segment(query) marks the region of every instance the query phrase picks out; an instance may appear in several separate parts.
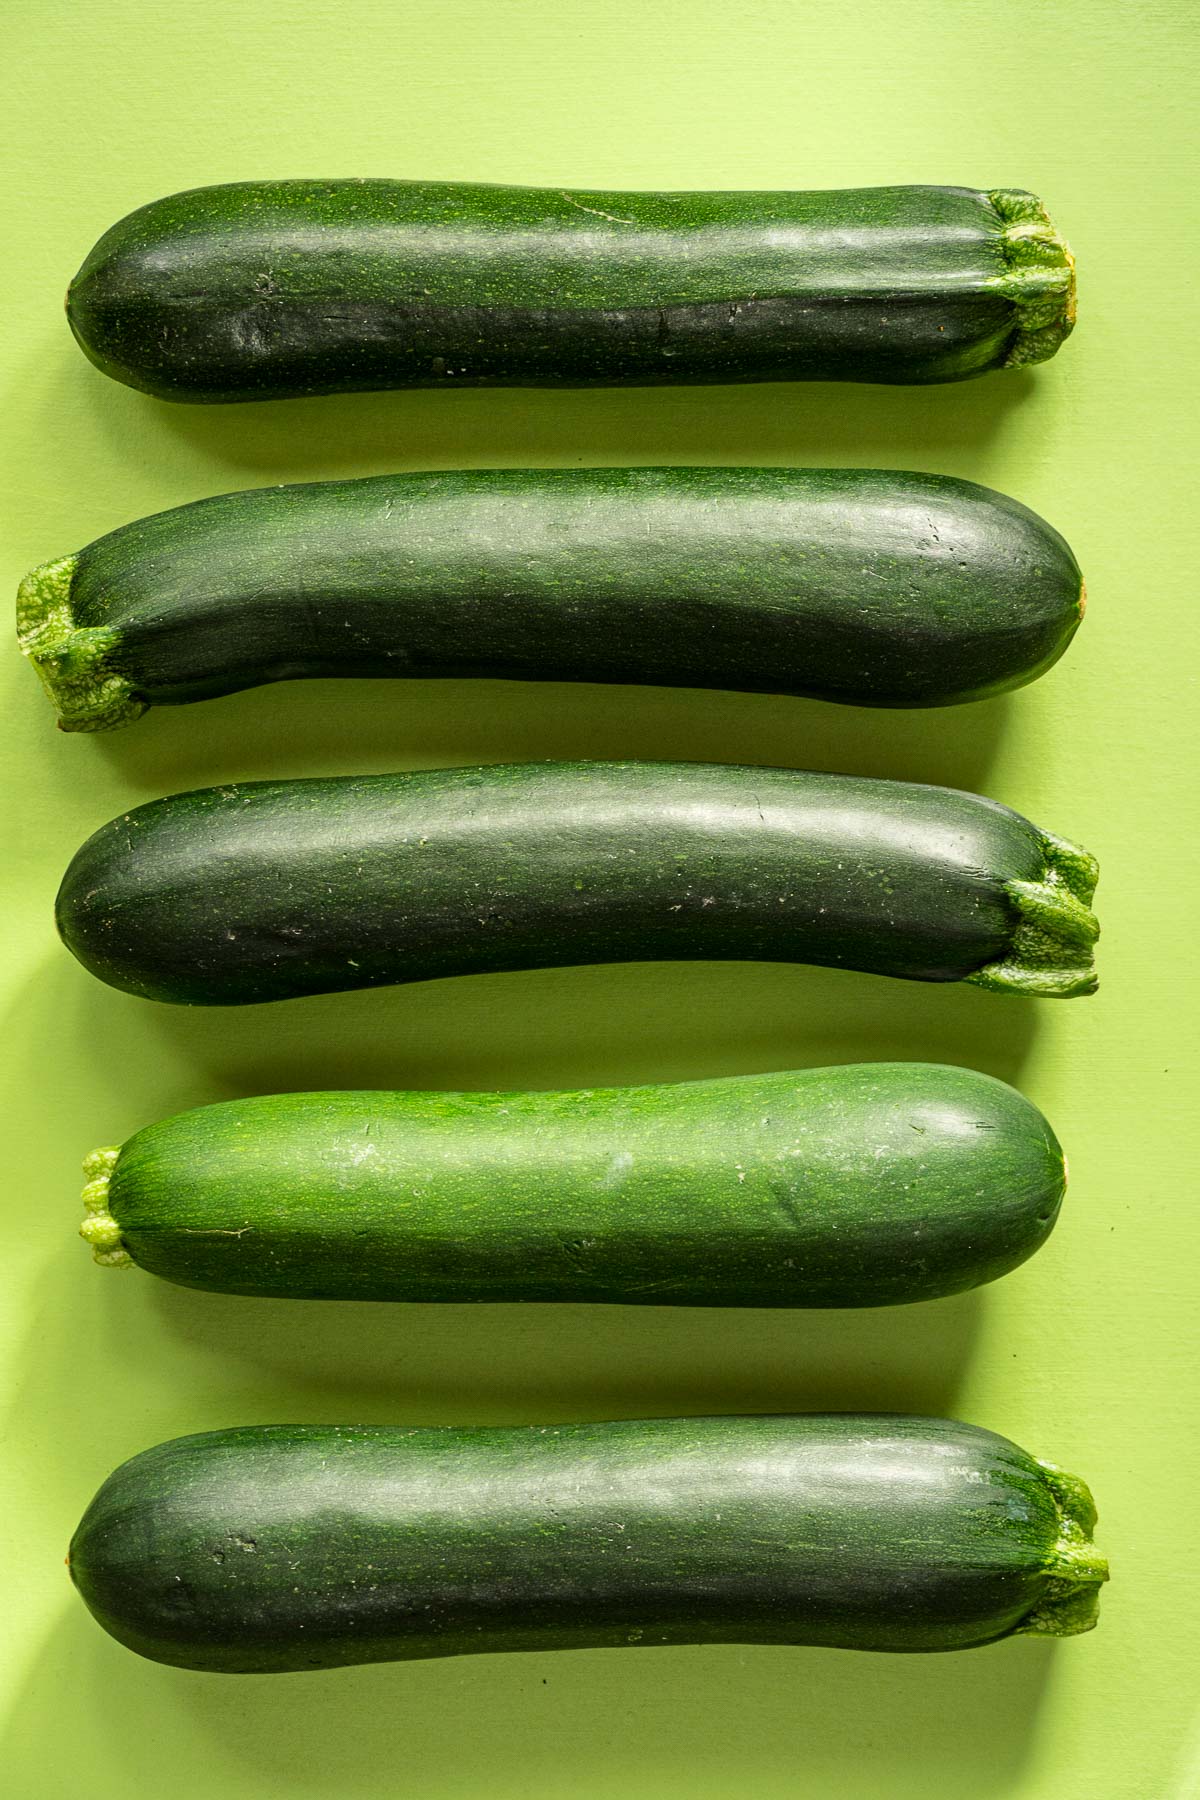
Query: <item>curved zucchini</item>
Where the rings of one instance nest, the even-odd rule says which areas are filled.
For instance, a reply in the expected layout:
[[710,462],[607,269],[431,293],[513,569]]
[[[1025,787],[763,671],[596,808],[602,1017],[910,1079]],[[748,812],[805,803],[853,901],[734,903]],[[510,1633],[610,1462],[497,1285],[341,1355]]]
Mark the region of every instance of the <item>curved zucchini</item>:
[[182,1285],[254,1295],[406,1301],[549,1301],[758,1306],[873,1306],[948,1295],[998,1277],[1033,1254],[1055,1224],[1065,1185],[1064,1155],[1042,1113],[1006,1084],[962,1068],[900,1063],[829,1068],[644,1087],[560,1093],[294,1093],[216,1103],[152,1124],[120,1147],[88,1157],[84,1235],[102,1264],[132,1263]]
[[106,824],[76,852],[57,895],[61,938],[87,968],[115,987],[185,1005],[244,1003],[475,972],[628,960],[727,959],[805,962],[1061,997],[1093,991],[1095,860],[995,802],[949,788],[779,769],[697,764],[584,762],[474,767],[384,775],[235,784],[165,797]]
[[431,386],[700,382],[819,379],[928,384],[1043,360],[1054,353],[1075,322],[1074,263],[1039,200],[1025,191],[923,186],[805,192],[596,192],[439,182],[282,180],[193,189],[143,206],[110,229],[88,255],[67,293],[69,323],[86,356],[109,376],[162,398],[201,402],[264,399],[355,389]]
[[1023,1632],[1065,1637],[1091,1628],[1107,1566],[1090,1539],[1096,1513],[1085,1485],[992,1433],[948,1420],[865,1415],[698,1418],[520,1427],[254,1426],[176,1439],[134,1457],[110,1476],[86,1512],[69,1549],[72,1578],[98,1623],[133,1651],[170,1665],[224,1672],[286,1671],[461,1653],[689,1643],[768,1643],[901,1651],[959,1650]]
[[859,704],[923,706],[978,698],[1033,679],[1061,656],[1083,613],[1080,569],[1059,533],[1018,503],[967,481],[886,471],[719,468],[614,469],[447,471],[263,489],[214,497],[134,522],[27,576],[18,599],[18,631],[68,730],[101,730],[130,721],[150,705],[181,703],[281,679],[315,676],[468,676],[648,683],[788,692]]

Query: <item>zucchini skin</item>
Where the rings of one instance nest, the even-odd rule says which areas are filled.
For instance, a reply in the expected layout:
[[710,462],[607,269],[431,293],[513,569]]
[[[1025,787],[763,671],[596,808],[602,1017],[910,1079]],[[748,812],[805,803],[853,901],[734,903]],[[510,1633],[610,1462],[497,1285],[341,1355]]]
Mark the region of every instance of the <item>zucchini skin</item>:
[[952,380],[1050,357],[1074,325],[1074,262],[1038,199],[1023,191],[920,186],[801,192],[573,193],[562,189],[366,179],[261,181],[194,189],[152,202],[113,225],[89,253],[67,292],[67,319],[86,356],[109,376],[164,399],[225,402],[377,388],[713,382],[815,379],[917,384]]
[[147,997],[184,1004],[236,1004],[479,972],[615,961],[721,959],[811,962],[928,981],[973,980],[982,985],[1057,996],[1093,991],[1095,861],[995,802],[956,790],[890,781],[725,764],[584,762],[502,765],[383,775],[242,783],[178,794],[139,807],[104,826],[76,852],[57,895],[57,928],[70,951],[101,980]]
[[1061,535],[1018,502],[967,481],[890,470],[690,468],[440,471],[261,489],[206,499],[128,524],[28,577],[17,600],[21,643],[43,677],[67,730],[105,729],[136,717],[149,705],[180,704],[276,680],[325,676],[459,676],[648,683],[791,693],[856,704],[922,707],[979,698],[1031,680],[1059,659],[1079,624],[1083,602],[1080,570]]
[[146,1127],[119,1149],[89,1157],[84,1232],[102,1263],[129,1263],[184,1286],[263,1296],[406,1301],[545,1301],[754,1306],[876,1306],[938,1297],[995,1279],[1031,1255],[1052,1231],[1066,1185],[1063,1152],[1039,1109],[1001,1081],[958,1067],[900,1063],[850,1066],[621,1089],[512,1093],[290,1093],[206,1105]]
[[1097,1591],[1108,1570],[1089,1539],[1096,1512],[1085,1487],[992,1433],[948,1420],[856,1414],[673,1419],[520,1427],[252,1426],[176,1439],[134,1457],[108,1479],[88,1508],[70,1547],[71,1576],[104,1629],[141,1655],[191,1669],[262,1673],[475,1652],[726,1642],[809,1645],[892,1651],[960,1650],[1024,1631],[1067,1636],[1094,1624]]

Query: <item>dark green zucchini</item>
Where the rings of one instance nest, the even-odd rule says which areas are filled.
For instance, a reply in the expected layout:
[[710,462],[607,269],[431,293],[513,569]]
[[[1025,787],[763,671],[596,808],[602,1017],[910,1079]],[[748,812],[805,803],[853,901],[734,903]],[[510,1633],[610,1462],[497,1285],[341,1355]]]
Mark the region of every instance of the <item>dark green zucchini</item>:
[[244,1003],[475,972],[610,961],[717,959],[805,962],[1051,996],[1092,992],[1095,860],[995,802],[954,789],[782,769],[698,764],[584,762],[457,768],[386,775],[234,784],[166,797],[104,825],[75,854],[58,893],[57,920],[64,942],[87,968],[115,987],[185,1005]]
[[955,478],[884,471],[721,468],[611,469],[448,471],[264,489],[207,499],[131,523],[26,578],[18,599],[18,633],[69,730],[100,730],[135,719],[148,705],[181,703],[281,679],[314,676],[476,676],[648,683],[788,692],[859,704],[923,706],[976,698],[1031,680],[1060,657],[1082,617],[1080,570],[1059,534],[1016,501]]
[[1085,1484],[989,1432],[943,1419],[860,1415],[698,1418],[520,1427],[252,1426],[176,1439],[140,1454],[114,1471],[87,1510],[70,1547],[71,1576],[96,1620],[131,1650],[164,1663],[217,1672],[269,1672],[477,1652],[692,1643],[767,1643],[900,1651],[960,1650],[1023,1632],[1066,1637],[1091,1628],[1108,1566],[1090,1539],[1096,1513]]
[[993,1280],[1033,1254],[1054,1227],[1065,1186],[1064,1156],[1043,1114],[1004,1082],[961,1068],[902,1063],[839,1067],[654,1086],[559,1093],[289,1093],[204,1106],[142,1129],[124,1145],[88,1157],[83,1234],[103,1264],[131,1264],[186,1286],[269,1296],[416,1301],[552,1301],[755,1306],[872,1306],[937,1297]]
[[825,379],[917,384],[951,380],[1051,357],[1075,322],[1073,260],[1038,199],[1025,191],[920,186],[812,192],[597,192],[440,182],[282,180],[195,189],[153,202],[118,222],[93,248],[69,288],[70,326],[87,356],[108,375],[165,399],[235,401],[374,388]]

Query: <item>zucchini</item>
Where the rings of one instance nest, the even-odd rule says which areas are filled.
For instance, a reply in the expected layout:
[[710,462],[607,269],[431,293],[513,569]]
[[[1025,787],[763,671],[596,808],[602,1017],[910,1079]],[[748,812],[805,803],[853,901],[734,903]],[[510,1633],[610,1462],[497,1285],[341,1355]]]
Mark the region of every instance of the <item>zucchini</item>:
[[57,897],[62,940],[88,969],[114,986],[160,1000],[189,1004],[244,1003],[475,972],[610,961],[724,959],[805,962],[1051,996],[1092,992],[1095,860],[994,801],[946,788],[782,769],[695,764],[582,762],[457,768],[386,775],[254,782],[178,794],[143,805],[103,826],[75,853]]
[[1033,679],[1061,656],[1083,613],[1081,573],[1061,536],[1018,502],[956,478],[875,470],[619,468],[613,469],[444,471],[262,489],[210,498],[131,523],[26,577],[18,599],[19,640],[46,683],[65,730],[101,730],[135,719],[148,705],[179,704],[275,680],[315,676],[470,676],[650,683],[788,692],[859,704],[921,706],[975,699]]
[[938,1297],[991,1281],[1031,1256],[1053,1229],[1066,1183],[1063,1153],[1042,1113],[1005,1083],[963,1068],[900,1063],[838,1067],[653,1086],[560,1093],[292,1093],[214,1103],[150,1125],[120,1147],[87,1158],[83,1234],[103,1264],[130,1264],[186,1286],[253,1295],[403,1301],[551,1301],[754,1306],[871,1306]]
[[258,181],[195,189],[146,204],[113,226],[91,250],[68,290],[68,321],[85,354],[107,375],[167,400],[226,402],[377,388],[839,379],[892,383],[938,383],[1051,357],[1075,322],[1074,262],[1038,199],[1025,191],[916,186],[806,192],[612,192],[370,179]]
[[252,1426],[179,1438],[139,1454],[111,1474],[85,1513],[69,1549],[71,1576],[98,1623],[129,1648],[157,1661],[205,1671],[269,1672],[477,1652],[692,1643],[768,1643],[899,1651],[959,1650],[1023,1632],[1065,1637],[1091,1628],[1107,1566],[1090,1539],[1096,1513],[1085,1484],[988,1431],[942,1419],[863,1415],[812,1415],[669,1419],[522,1427]]

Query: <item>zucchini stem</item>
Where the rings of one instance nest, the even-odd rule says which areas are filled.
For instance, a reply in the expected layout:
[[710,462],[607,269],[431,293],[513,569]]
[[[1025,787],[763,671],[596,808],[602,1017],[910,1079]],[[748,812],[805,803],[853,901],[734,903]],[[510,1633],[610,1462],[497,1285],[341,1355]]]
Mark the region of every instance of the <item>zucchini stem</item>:
[[1101,929],[1089,906],[1099,877],[1095,858],[1069,841],[1041,833],[1045,867],[1041,881],[1009,880],[1003,888],[1015,912],[1015,928],[1007,956],[966,976],[967,981],[987,989],[1046,997],[1071,997],[1093,993],[1098,985],[1092,951]]
[[1080,1634],[1093,1628],[1097,1623],[1100,1586],[1109,1579],[1109,1563],[1091,1540],[1097,1516],[1094,1501],[1085,1482],[1052,1464],[1038,1461],[1058,1508],[1060,1525],[1058,1541],[1047,1565],[1047,1588],[1042,1600],[1017,1629],[1026,1634],[1060,1637]]
[[85,1182],[82,1195],[85,1208],[85,1217],[79,1228],[79,1235],[92,1246],[95,1262],[108,1267],[133,1267],[133,1260],[124,1245],[119,1225],[108,1209],[110,1177],[120,1153],[120,1146],[98,1148],[83,1159]]
[[77,627],[71,608],[71,589],[78,556],[73,555],[40,565],[22,580],[17,596],[17,631],[19,646],[37,671],[57,711],[59,728],[70,732],[107,730],[135,720],[147,709],[147,703],[135,695],[126,677],[113,666],[112,654],[119,643],[119,633],[108,627]]
[[1044,206],[1034,195],[1020,190],[998,190],[987,196],[1005,225],[999,242],[1005,270],[994,285],[1017,308],[1018,324],[1003,365],[1012,368],[1050,359],[1074,327],[1076,315],[1075,259],[1068,245],[1055,229]]

